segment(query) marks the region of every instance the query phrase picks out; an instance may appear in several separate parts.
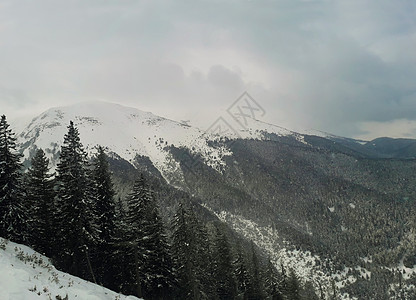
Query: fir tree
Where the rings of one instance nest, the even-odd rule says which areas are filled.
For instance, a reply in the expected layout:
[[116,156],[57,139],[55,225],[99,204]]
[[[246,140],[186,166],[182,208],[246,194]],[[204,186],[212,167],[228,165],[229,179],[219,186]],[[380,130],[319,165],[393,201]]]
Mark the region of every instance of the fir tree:
[[135,292],[139,298],[143,296],[150,299],[162,299],[166,298],[172,287],[173,279],[171,259],[162,221],[160,217],[154,194],[146,182],[143,176],[143,174],[135,184],[128,200],[127,206],[126,223],[130,225],[125,235],[127,244],[129,247],[127,255],[131,258],[133,269],[130,270],[131,274],[130,278],[133,279]]
[[94,208],[91,197],[91,181],[88,175],[88,165],[87,156],[80,141],[78,130],[71,121],[68,127],[68,132],[64,137],[64,141],[61,148],[60,161],[57,166],[57,183],[58,187],[57,196],[57,219],[59,228],[57,234],[61,247],[57,258],[61,265],[69,272],[76,275],[86,277],[91,280],[95,281],[95,277],[92,269],[90,260],[89,249],[97,240],[97,231],[95,223],[95,215]]
[[27,202],[30,207],[30,216],[28,221],[29,225],[29,242],[37,251],[49,256],[53,255],[53,243],[52,239],[55,235],[54,228],[54,224],[52,216],[54,205],[54,181],[51,179],[53,175],[49,174],[49,160],[46,158],[43,149],[36,150],[35,157],[32,158],[31,165],[26,175],[26,192]]
[[26,232],[27,230],[25,225],[26,217],[26,208],[24,204],[24,200],[22,187],[21,168],[22,166],[20,162],[21,156],[20,154],[16,153],[16,139],[14,134],[10,128],[5,116],[3,114],[0,121],[0,234],[3,238],[12,239],[17,242],[22,242],[26,240]]

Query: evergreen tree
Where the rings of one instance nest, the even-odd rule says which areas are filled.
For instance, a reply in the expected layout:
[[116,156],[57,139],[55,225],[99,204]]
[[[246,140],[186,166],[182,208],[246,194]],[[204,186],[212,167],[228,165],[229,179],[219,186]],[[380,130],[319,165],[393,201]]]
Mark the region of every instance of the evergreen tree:
[[61,148],[60,161],[57,166],[57,213],[56,218],[58,222],[58,231],[57,233],[60,247],[57,259],[60,265],[66,269],[69,273],[96,281],[92,268],[90,260],[89,248],[97,241],[97,230],[95,222],[95,215],[91,194],[91,181],[89,176],[87,156],[80,141],[78,130],[71,121],[68,127],[68,132],[64,137],[64,141]]
[[114,268],[117,263],[113,258],[112,252],[114,251],[115,231],[115,208],[113,184],[111,179],[111,175],[107,156],[104,151],[103,147],[99,146],[97,155],[93,158],[92,183],[92,198],[95,204],[95,212],[97,215],[97,225],[99,238],[99,242],[94,252],[94,264],[96,271],[97,281],[106,286],[113,287],[111,285],[114,280],[113,275],[115,272]]
[[227,237],[221,228],[217,224],[215,235],[213,256],[214,262],[214,274],[216,281],[216,286],[218,298],[222,300],[232,299],[236,296],[236,285],[233,273],[232,259],[231,248]]
[[109,168],[108,158],[104,151],[103,147],[99,146],[97,154],[93,160],[93,169],[92,173],[93,187],[93,198],[95,202],[95,206],[98,217],[97,221],[99,230],[100,239],[103,241],[110,241],[114,233],[115,202],[114,199],[115,192],[114,191]]
[[163,299],[167,297],[172,288],[173,283],[172,264],[169,249],[164,230],[162,221],[160,217],[154,194],[146,182],[143,175],[135,184],[128,200],[127,206],[126,223],[130,225],[125,235],[127,244],[129,248],[127,254],[131,259],[130,265],[134,267],[130,271],[130,278],[134,283],[134,289],[137,296],[152,299]]
[[243,300],[249,299],[249,294],[252,289],[251,280],[251,275],[247,266],[247,261],[244,255],[240,244],[237,244],[236,251],[236,258],[234,262],[234,275],[236,279],[238,296],[237,294],[237,299],[245,299]]
[[301,285],[299,279],[297,275],[294,271],[295,270],[291,269],[287,278],[286,287],[285,293],[288,299],[295,300],[301,299],[300,293],[301,287]]
[[35,157],[32,158],[31,165],[26,175],[26,194],[28,206],[30,207],[30,216],[28,220],[29,226],[29,243],[39,252],[49,256],[53,255],[53,237],[55,236],[54,227],[54,223],[52,219],[52,215],[54,206],[54,181],[51,179],[53,175],[49,174],[49,160],[46,158],[43,149],[36,150]]
[[26,217],[26,208],[24,204],[24,200],[22,186],[21,168],[22,166],[20,162],[21,156],[20,154],[16,153],[16,140],[15,136],[6,120],[6,118],[3,114],[0,121],[0,236],[8,239],[12,239],[16,242],[22,242],[26,240],[26,232],[27,230],[25,225]]
[[284,298],[283,297],[280,292],[279,287],[279,275],[275,267],[270,260],[269,260],[267,264],[265,275],[264,274],[265,291],[268,296],[268,299],[275,300],[281,300]]
[[314,287],[311,281],[307,281],[301,288],[300,294],[300,298],[302,299],[309,300],[318,300],[320,299],[318,295],[317,295]]
[[262,299],[263,297],[262,284],[261,285],[260,271],[259,260],[256,252],[255,247],[253,242],[251,242],[251,274],[251,287],[249,295],[249,299],[252,300]]
[[121,199],[119,197],[115,203],[114,234],[110,245],[112,250],[110,259],[113,263],[112,267],[113,271],[112,281],[107,284],[109,288],[120,292],[131,293],[131,289],[130,289],[133,278],[130,271],[132,268],[124,266],[132,266],[132,256],[130,255],[133,251],[131,250],[135,244],[134,239],[127,237],[128,229],[132,228],[131,224],[127,224],[126,212]]
[[183,203],[180,203],[172,221],[172,251],[174,259],[174,264],[176,272],[176,276],[179,287],[178,299],[202,299],[206,298],[201,282],[204,278],[201,276],[205,273],[200,264],[199,258],[203,255],[207,255],[208,253],[199,252],[201,249],[201,241],[199,240],[198,231],[200,229],[200,225],[193,212],[190,207],[185,207]]

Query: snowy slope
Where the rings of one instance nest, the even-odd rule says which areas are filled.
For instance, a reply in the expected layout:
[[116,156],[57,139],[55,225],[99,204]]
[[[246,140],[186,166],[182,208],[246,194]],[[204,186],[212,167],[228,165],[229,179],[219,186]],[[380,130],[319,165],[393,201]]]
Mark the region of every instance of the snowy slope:
[[68,299],[91,300],[133,300],[138,298],[131,296],[125,296],[79,278],[57,270],[50,263],[47,257],[41,255],[28,247],[18,244],[6,241],[0,237],[0,300],[20,300],[63,299],[68,295]]
[[[179,147],[186,147],[193,152],[201,154],[206,163],[213,168],[220,172],[224,164],[223,157],[232,153],[223,146],[213,146],[207,141],[218,139],[219,135],[214,130],[203,131],[199,129],[146,112],[116,104],[101,102],[87,102],[64,107],[52,108],[35,118],[30,122],[24,122],[13,125],[18,135],[18,141],[26,159],[30,158],[36,148],[43,148],[51,160],[52,166],[56,165],[59,150],[71,119],[79,129],[81,140],[85,148],[90,153],[94,153],[96,145],[108,146],[108,150],[133,163],[136,155],[148,156],[153,163],[167,179],[172,172],[176,174],[179,167],[176,161],[174,161],[166,147],[172,145]],[[274,132],[280,135],[289,135],[294,133],[279,127],[250,119],[248,128],[238,129],[238,134],[234,137],[231,131],[227,135],[231,138],[241,137],[246,138],[262,138],[262,131]]]

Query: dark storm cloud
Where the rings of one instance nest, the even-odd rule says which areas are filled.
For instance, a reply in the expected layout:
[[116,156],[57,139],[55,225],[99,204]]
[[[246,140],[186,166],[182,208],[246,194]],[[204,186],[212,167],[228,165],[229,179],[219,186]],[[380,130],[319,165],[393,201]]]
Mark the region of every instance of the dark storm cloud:
[[336,1],[321,0],[233,1],[127,1],[3,1],[0,5],[0,102],[2,109],[13,114],[25,109],[42,109],[52,106],[85,100],[98,99],[122,103],[178,119],[188,117],[206,121],[205,125],[215,118],[246,89],[265,107],[267,121],[292,128],[310,127],[349,136],[370,136],[377,131],[375,126],[389,126],[399,135],[414,134],[412,125],[416,122],[416,6],[413,1],[366,0]]

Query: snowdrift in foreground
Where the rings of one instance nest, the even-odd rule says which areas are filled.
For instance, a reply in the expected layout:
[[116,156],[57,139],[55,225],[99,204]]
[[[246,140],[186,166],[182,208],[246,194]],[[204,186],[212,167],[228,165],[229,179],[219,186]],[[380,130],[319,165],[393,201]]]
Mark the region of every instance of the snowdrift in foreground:
[[43,256],[26,246],[14,243],[0,238],[0,299],[5,300],[25,300],[54,299],[105,300],[138,300],[138,298],[131,296],[124,296],[100,286],[63,272],[56,270],[47,257]]

